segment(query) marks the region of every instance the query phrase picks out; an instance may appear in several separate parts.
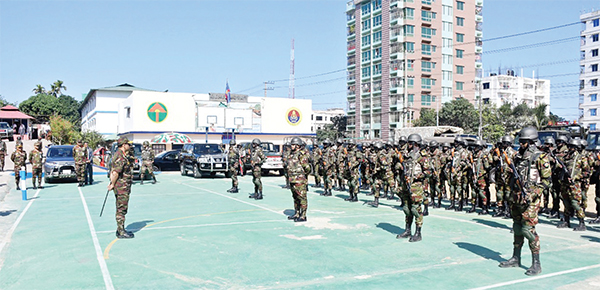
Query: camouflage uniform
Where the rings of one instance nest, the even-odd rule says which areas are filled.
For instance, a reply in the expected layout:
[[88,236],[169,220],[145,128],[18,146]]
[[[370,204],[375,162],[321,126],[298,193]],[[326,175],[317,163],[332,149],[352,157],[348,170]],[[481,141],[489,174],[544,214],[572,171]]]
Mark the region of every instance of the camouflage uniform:
[[252,167],[252,171],[255,196],[250,196],[251,198],[262,199],[262,185],[261,178],[262,164],[266,161],[266,157],[263,152],[262,148],[259,144],[258,146],[252,148],[247,155],[247,157],[250,161]]
[[509,211],[510,207],[508,197],[510,194],[510,184],[511,174],[509,170],[509,166],[506,162],[506,158],[512,160],[516,154],[515,150],[510,147],[508,147],[502,150],[498,149],[496,150],[493,156],[494,163],[500,164],[499,165],[500,172],[496,171],[496,198],[498,209],[494,217],[505,216]]
[[287,160],[286,160],[288,172],[288,179],[294,202],[295,215],[291,217],[296,221],[306,221],[307,205],[307,192],[308,176],[311,170],[308,155],[300,149],[293,150]]
[[[440,178],[440,174],[442,166],[441,165],[441,152],[438,148],[434,148],[429,151],[432,173],[429,181],[430,195],[433,203],[433,207],[437,208],[441,207],[441,203],[442,195],[441,197]],[[437,205],[435,201],[436,196],[438,200]]]
[[[548,210],[549,198],[551,189],[553,185],[552,182],[552,172],[556,162],[549,152],[545,152],[540,155],[540,160],[544,160],[543,167],[544,172],[548,171],[551,173],[546,175],[541,173],[541,178],[540,182],[543,187],[542,198],[543,196],[544,209]],[[541,210],[540,212],[546,212]]]
[[338,190],[343,191],[345,190],[345,182],[344,177],[346,170],[344,162],[345,158],[345,148],[342,143],[338,143],[338,145],[336,151],[336,176],[337,180]]
[[290,188],[288,170],[287,165],[287,161],[290,157],[291,153],[291,150],[288,144],[287,143],[284,147],[282,157],[283,167],[284,177],[286,184],[284,188],[288,189]]
[[12,153],[11,156],[11,160],[13,161],[14,165],[14,172],[15,176],[16,188],[18,190],[20,190],[20,170],[23,166],[25,170],[25,175],[26,173],[26,167],[27,153],[22,149],[23,145],[22,144],[18,144],[17,146],[17,150]]
[[586,169],[582,170],[581,186],[582,198],[582,206],[584,213],[587,207],[587,193],[589,189],[590,179],[592,172],[594,164],[593,156],[590,151],[585,150],[581,150],[582,159],[587,163]]
[[322,167],[321,165],[323,152],[321,148],[318,146],[316,144],[313,150],[313,166],[315,182],[315,187],[320,187],[322,186],[321,181]]
[[6,147],[6,143],[2,140],[0,138],[0,170],[3,171],[4,171],[5,159],[7,149]]
[[[551,192],[552,196],[552,207],[551,211],[550,218],[554,218],[559,217],[560,201],[563,195],[562,191],[563,187],[563,180],[561,180],[562,170],[559,165],[559,161],[556,161],[553,171],[552,180],[552,188]],[[568,148],[566,144],[557,148],[554,154],[555,159],[562,161],[564,163],[565,158],[568,152]]]
[[114,185],[113,190],[116,201],[116,212],[115,216],[117,225],[117,236],[122,236],[128,234],[125,230],[125,216],[128,211],[128,204],[131,191],[133,163],[129,157],[127,152],[123,152],[121,148],[125,143],[128,143],[127,138],[121,137],[119,140],[119,146],[120,146],[112,160],[111,173],[116,172],[118,176]]
[[[41,143],[36,142],[34,148],[30,153],[29,158],[30,162],[32,165],[32,180],[33,188],[37,190],[38,184],[41,188],[42,178],[43,156],[43,154],[41,150]],[[36,184],[36,180],[38,181],[37,186]]]
[[464,196],[468,188],[468,181],[467,177],[469,165],[470,156],[470,152],[464,148],[461,148],[457,150],[453,150],[451,154],[450,185],[451,196],[450,198],[451,202],[451,206],[446,209],[454,209],[461,212],[463,206]]
[[141,183],[142,185],[147,171],[153,180],[153,184],[154,182],[155,184],[156,180],[153,170],[153,164],[155,157],[154,151],[152,149],[149,145],[144,144],[144,146],[142,152],[142,162],[140,170],[140,185]]
[[378,171],[379,173],[378,151],[374,148],[373,148],[367,156],[367,160],[370,166],[370,184],[371,188],[370,195],[375,195],[379,196],[379,193],[381,181],[380,182]]
[[373,166],[374,165],[369,162],[372,150],[371,146],[367,143],[363,149],[363,159],[361,160],[363,171],[362,181],[363,185],[363,189],[368,189],[371,187],[373,179],[372,176]]
[[563,180],[561,189],[563,202],[565,206],[564,213],[564,220],[569,227],[570,225],[569,220],[573,211],[577,218],[581,220],[585,217],[585,213],[582,207],[582,190],[581,186],[585,171],[590,169],[587,167],[589,166],[588,161],[577,151],[575,150],[566,155],[565,164],[567,167],[570,174],[567,180]]
[[[374,171],[375,175],[375,180],[372,186],[375,196],[375,201],[371,204],[377,208],[378,204],[381,189],[391,186],[393,182],[394,175],[391,167],[392,163],[392,157],[387,153],[385,149],[380,149],[375,155],[375,160],[372,161],[375,163]],[[389,194],[385,191],[385,198]],[[393,192],[390,192],[391,196],[393,196]]]
[[359,190],[359,180],[360,174],[359,170],[362,158],[362,153],[353,146],[350,146],[346,156],[346,177],[348,180],[349,198],[344,199],[348,201],[354,202],[358,201],[357,197]]
[[87,159],[88,155],[85,148],[79,144],[82,142],[78,142],[78,143],[73,149],[73,155],[75,163],[75,167],[77,178],[77,180],[79,184],[79,186],[83,186],[85,181],[85,171],[87,163]]
[[474,193],[471,198],[472,198],[472,207],[470,212],[474,212],[476,207],[476,200],[478,195],[481,200],[483,210],[480,214],[487,214],[488,210],[489,202],[485,193],[486,188],[487,184],[487,174],[490,169],[492,165],[493,160],[489,157],[491,156],[480,150],[474,154],[473,169],[474,167],[473,178],[475,187],[474,188]]
[[334,167],[335,165],[335,149],[329,145],[328,147],[324,149],[324,153],[322,159],[323,168],[324,176],[324,192],[320,195],[328,196],[332,195],[331,191],[333,186],[335,171]]
[[238,190],[238,178],[237,176],[239,172],[241,164],[240,163],[240,155],[239,151],[235,145],[236,144],[231,144],[229,149],[228,156],[228,166],[229,164],[228,170],[232,183],[232,188],[227,192],[237,192]]
[[440,199],[438,200],[438,204],[440,203],[442,198],[447,198],[448,194],[447,183],[449,180],[451,169],[450,170],[451,162],[451,157],[447,149],[446,151],[442,151],[440,155],[440,166],[439,175]]

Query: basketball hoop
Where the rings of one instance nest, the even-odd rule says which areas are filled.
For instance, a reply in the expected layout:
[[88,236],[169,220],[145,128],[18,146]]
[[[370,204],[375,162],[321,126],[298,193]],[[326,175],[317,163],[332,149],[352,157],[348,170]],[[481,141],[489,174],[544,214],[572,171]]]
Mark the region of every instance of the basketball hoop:
[[242,125],[240,124],[241,125],[237,125],[237,132],[242,132]]

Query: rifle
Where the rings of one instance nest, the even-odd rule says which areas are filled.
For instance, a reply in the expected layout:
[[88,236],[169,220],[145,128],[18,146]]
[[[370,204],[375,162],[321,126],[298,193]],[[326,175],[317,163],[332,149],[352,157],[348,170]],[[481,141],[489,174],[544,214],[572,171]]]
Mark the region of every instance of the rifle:
[[474,188],[478,188],[477,184],[478,174],[478,173],[475,166],[473,159],[473,155],[471,153],[470,157],[471,165],[471,169],[473,177],[472,180],[473,180],[473,184]]
[[107,191],[102,207],[101,211],[99,216],[102,217],[102,215],[107,199],[108,195],[110,191],[111,190],[107,190]]
[[526,193],[524,188],[524,184],[521,177],[513,163],[511,162],[506,153],[507,152],[503,152],[504,157],[507,164],[508,164],[511,169],[517,185],[520,189],[521,195],[522,200],[527,202],[527,193]]
[[562,160],[555,156],[552,150],[549,150],[550,152],[551,157],[555,159],[559,164],[561,168],[560,176],[560,180],[561,179],[569,181],[570,184],[573,184],[573,181],[571,180],[570,179],[571,174],[568,169],[567,167]]

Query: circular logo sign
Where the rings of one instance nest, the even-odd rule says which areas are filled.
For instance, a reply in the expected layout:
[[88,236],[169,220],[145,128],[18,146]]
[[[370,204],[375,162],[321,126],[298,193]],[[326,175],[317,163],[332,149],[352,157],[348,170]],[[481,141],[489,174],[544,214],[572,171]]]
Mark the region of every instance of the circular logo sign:
[[295,108],[289,108],[286,114],[286,119],[289,124],[293,126],[295,126],[299,124],[301,122],[302,116],[299,109]]
[[147,110],[147,114],[150,120],[154,122],[159,123],[165,120],[167,116],[167,109],[165,105],[159,102],[155,102],[151,104],[150,105]]

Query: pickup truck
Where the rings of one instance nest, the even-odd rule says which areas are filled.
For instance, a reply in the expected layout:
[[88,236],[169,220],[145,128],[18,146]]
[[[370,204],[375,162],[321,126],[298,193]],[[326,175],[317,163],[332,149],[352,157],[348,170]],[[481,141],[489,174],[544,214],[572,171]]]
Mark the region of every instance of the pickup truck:
[[[261,146],[266,157],[267,158],[265,162],[262,166],[262,170],[261,174],[266,176],[271,171],[277,171],[279,175],[283,175],[283,167],[282,154],[274,144],[270,142],[262,142]],[[242,144],[242,150],[241,154],[245,156],[251,148],[252,144],[248,142]],[[250,171],[251,173],[252,167],[250,161],[243,158],[244,162],[244,172]]]

